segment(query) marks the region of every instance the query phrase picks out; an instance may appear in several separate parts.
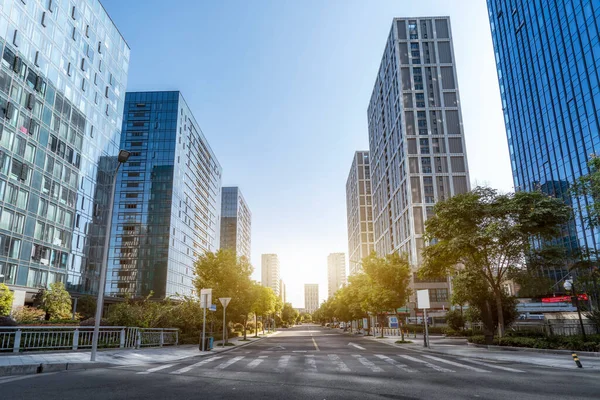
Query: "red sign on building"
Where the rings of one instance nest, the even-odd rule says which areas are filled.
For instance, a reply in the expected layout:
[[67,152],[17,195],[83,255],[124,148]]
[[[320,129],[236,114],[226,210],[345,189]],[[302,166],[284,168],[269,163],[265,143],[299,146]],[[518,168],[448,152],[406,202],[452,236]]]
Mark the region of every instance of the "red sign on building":
[[[542,298],[542,303],[553,303],[566,302],[570,302],[571,300],[571,296],[558,296],[556,297],[552,297]],[[588,295],[586,294],[579,294],[578,296],[579,300],[586,301],[588,300]]]

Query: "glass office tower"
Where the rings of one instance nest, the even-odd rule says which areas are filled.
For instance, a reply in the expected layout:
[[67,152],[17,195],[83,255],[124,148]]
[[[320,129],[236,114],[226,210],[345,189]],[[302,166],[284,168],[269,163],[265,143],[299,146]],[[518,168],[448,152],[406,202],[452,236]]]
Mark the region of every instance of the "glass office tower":
[[221,220],[220,233],[220,245],[222,249],[234,250],[239,257],[243,256],[250,260],[251,258],[251,212],[242,194],[241,190],[237,187],[222,187],[222,194]]
[[126,85],[130,49],[98,0],[41,0],[35,1],[0,0],[0,51],[2,55],[0,74],[0,272],[22,302],[30,299],[31,294],[55,281],[62,281],[72,293],[96,292],[101,258],[93,243],[102,243],[106,232],[106,215],[109,187],[102,175],[115,169],[106,162],[117,154],[122,120],[123,96]]
[[187,104],[179,91],[165,92],[127,92],[125,101],[121,147],[131,152],[129,160],[122,166],[117,179],[106,289],[107,294],[114,296],[147,296],[152,292],[155,298],[176,297],[193,294],[193,266],[199,255],[206,251],[216,251],[219,247],[219,231],[221,204],[221,167]]
[[[568,225],[562,240],[567,249],[589,248],[598,249],[598,231],[587,227],[584,221],[586,199],[571,198],[569,194],[570,184],[578,177],[588,172],[587,162],[591,154],[600,152],[600,88],[599,84],[600,56],[599,28],[600,20],[600,2],[589,0],[573,0],[548,2],[524,0],[506,1],[488,0],[489,16],[495,53],[515,190],[539,190],[563,198],[575,209],[575,219]],[[559,281],[564,277],[567,270],[547,270],[549,276]]]

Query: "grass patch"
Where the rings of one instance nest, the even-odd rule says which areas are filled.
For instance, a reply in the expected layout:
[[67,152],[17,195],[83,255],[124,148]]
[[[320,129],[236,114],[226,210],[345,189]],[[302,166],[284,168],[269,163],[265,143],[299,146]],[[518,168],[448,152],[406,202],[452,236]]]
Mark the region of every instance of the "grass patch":
[[245,341],[243,342],[248,341],[252,341],[249,339],[240,339],[237,341]]
[[387,337],[383,336],[385,337],[377,336],[376,339],[385,339],[389,338]]
[[408,340],[398,340],[394,342],[397,344],[408,344],[413,343],[412,341]]
[[[225,346],[235,346],[235,344],[230,342],[226,343],[225,342]],[[223,344],[218,345],[221,346],[223,346]]]

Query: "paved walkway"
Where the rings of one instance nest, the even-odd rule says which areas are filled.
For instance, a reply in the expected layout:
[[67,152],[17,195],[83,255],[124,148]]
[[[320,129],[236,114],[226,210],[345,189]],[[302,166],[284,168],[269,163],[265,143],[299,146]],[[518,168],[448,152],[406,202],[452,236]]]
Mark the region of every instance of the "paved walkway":
[[[430,352],[458,357],[472,358],[486,360],[529,364],[548,367],[552,367],[572,369],[578,369],[570,354],[561,354],[541,353],[527,350],[517,351],[489,349],[465,345],[464,343],[451,343],[459,341],[467,341],[464,339],[460,339],[437,337],[430,338],[430,344],[431,348],[427,349],[423,347],[423,335],[417,335],[417,338],[412,337],[405,340],[410,340],[414,342],[410,344],[395,344],[395,341],[400,340],[400,337],[387,337],[383,339],[379,339],[371,337],[374,340],[387,343],[387,344],[419,352]],[[600,370],[600,357],[586,356],[578,356],[585,369],[595,369]]]
[[19,367],[45,365],[53,365],[76,364],[80,368],[90,367],[111,364],[117,366],[150,364],[181,360],[192,357],[212,355],[237,348],[253,341],[259,340],[264,337],[255,338],[249,336],[246,342],[239,340],[242,338],[234,338],[229,340],[234,346],[219,347],[217,341],[212,351],[202,353],[196,345],[168,346],[157,348],[99,350],[96,357],[97,361],[94,363],[90,361],[90,351],[52,352],[44,352],[17,354],[8,353],[0,354],[0,375],[11,373],[10,366]]

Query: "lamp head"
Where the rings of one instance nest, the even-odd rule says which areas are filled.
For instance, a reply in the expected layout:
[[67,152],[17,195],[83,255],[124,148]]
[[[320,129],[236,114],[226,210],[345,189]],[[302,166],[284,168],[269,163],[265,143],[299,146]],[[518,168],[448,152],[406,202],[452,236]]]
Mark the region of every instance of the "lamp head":
[[127,161],[130,156],[130,152],[126,150],[120,150],[118,156],[118,161],[119,163],[123,163],[127,162]]

